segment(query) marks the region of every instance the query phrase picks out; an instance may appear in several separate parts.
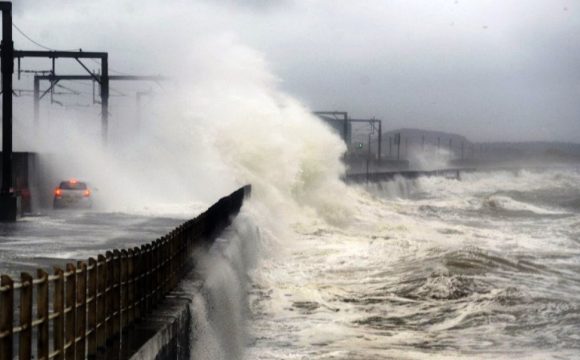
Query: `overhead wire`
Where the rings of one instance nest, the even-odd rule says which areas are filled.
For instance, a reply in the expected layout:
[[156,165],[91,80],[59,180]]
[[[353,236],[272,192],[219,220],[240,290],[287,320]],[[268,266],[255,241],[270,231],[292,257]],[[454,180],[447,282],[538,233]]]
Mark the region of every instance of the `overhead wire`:
[[[41,48],[45,50],[52,51],[77,51],[81,50],[82,52],[82,49],[78,48],[72,49],[58,50],[44,45],[36,41],[29,36],[22,30],[13,22],[12,25],[21,35],[32,43]],[[128,75],[128,73],[122,72],[110,67],[109,66],[109,71],[121,75]],[[93,59],[88,59],[95,63],[99,65],[101,64],[98,61]]]
[[[34,44],[46,50],[53,51],[59,51],[55,49],[45,46],[34,40],[25,33],[13,22],[12,25],[21,35]],[[66,51],[70,51],[79,50],[77,49],[71,49],[67,50],[63,50]]]
[[[13,22],[12,25],[22,36],[35,45],[45,50],[52,51],[59,51],[59,50],[46,46],[36,41],[29,36]],[[129,75],[128,73],[117,70],[109,66],[108,70],[113,73],[121,75]],[[110,89],[117,93],[117,96],[128,96],[116,88],[110,87]],[[70,91],[75,91],[82,94],[88,94],[85,92],[79,91],[68,88],[61,85],[57,85],[57,86]],[[82,49],[78,49],[74,48],[76,49],[72,49],[60,50],[63,51],[82,51]],[[101,63],[94,59],[88,59],[96,64],[101,66]],[[89,84],[79,83],[79,85],[93,86]]]

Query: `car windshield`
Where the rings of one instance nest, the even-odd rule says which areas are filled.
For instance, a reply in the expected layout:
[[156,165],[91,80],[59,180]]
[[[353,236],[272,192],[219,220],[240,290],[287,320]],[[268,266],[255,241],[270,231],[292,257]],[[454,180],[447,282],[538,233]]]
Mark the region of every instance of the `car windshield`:
[[86,190],[87,188],[86,183],[77,181],[75,182],[68,181],[64,181],[60,183],[60,189],[67,190]]

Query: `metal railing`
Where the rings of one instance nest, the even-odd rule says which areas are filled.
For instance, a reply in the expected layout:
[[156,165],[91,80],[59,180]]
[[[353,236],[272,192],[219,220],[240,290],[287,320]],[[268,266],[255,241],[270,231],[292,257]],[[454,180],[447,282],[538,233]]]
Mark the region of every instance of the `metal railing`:
[[52,275],[38,268],[36,278],[27,273],[22,273],[19,282],[6,275],[0,276],[0,360],[12,360],[16,354],[19,359],[114,359],[125,357],[128,345],[127,336],[134,324],[148,315],[178,283],[191,267],[191,254],[197,247],[210,245],[218,234],[228,225],[241,208],[244,198],[252,191],[248,185],[221,199],[205,212],[179,226],[168,234],[150,243],[130,249],[113,250],[74,264],[70,263],[63,269],[56,267]]
[[343,177],[344,181],[348,183],[381,182],[394,180],[395,178],[400,177],[406,179],[416,179],[420,177],[427,177],[436,176],[459,179],[461,178],[461,173],[466,173],[475,172],[476,168],[449,168],[451,169],[431,170],[426,171],[418,170],[410,170],[394,171],[376,172],[348,174]]

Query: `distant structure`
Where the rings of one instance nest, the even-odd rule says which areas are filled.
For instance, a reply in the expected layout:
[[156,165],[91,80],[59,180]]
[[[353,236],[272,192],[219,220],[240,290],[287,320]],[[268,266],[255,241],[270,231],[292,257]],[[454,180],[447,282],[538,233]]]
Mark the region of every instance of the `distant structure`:
[[339,111],[317,111],[312,112],[325,122],[339,134],[348,147],[351,143],[351,135],[352,131],[347,112]]
[[[367,157],[373,156],[380,160],[382,155],[382,121],[376,118],[366,119],[354,119],[349,117],[347,112],[337,111],[315,111],[314,114],[316,115],[338,133],[346,144],[347,145],[348,153],[359,152],[364,148],[366,148],[365,152]],[[353,123],[361,123],[370,125],[364,132],[366,138],[368,135],[368,140],[358,142],[353,146]],[[375,153],[371,155],[371,137],[376,134],[377,144]]]
[[387,157],[392,158],[396,158],[399,154],[401,158],[407,158],[411,152],[426,151],[435,149],[449,152],[453,158],[464,159],[470,150],[474,148],[474,144],[464,136],[457,134],[439,131],[435,131],[407,128],[402,128],[383,133],[383,139]]

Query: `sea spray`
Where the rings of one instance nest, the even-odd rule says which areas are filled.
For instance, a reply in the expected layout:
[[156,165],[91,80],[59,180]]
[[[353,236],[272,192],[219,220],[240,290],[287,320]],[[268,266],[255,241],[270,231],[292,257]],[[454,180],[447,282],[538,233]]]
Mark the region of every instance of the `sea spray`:
[[244,355],[244,350],[250,340],[247,328],[247,322],[250,316],[247,297],[250,273],[256,265],[257,255],[256,251],[260,244],[261,240],[259,232],[249,216],[242,212],[207,251],[202,251],[195,256],[195,269],[193,277],[200,280],[201,284],[196,287],[191,287],[192,301],[192,347],[191,351],[193,359],[224,360],[242,359]]
[[426,145],[423,147],[413,147],[409,150],[409,154],[407,156],[411,169],[418,170],[439,170],[449,167],[450,160],[453,158],[453,154],[449,150],[440,148],[432,145]]

